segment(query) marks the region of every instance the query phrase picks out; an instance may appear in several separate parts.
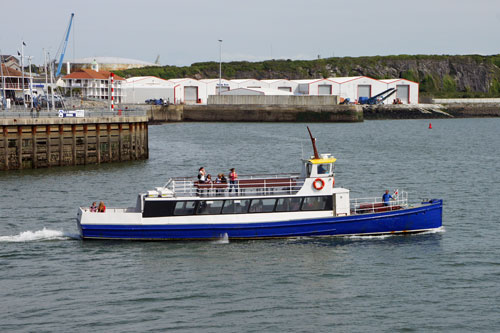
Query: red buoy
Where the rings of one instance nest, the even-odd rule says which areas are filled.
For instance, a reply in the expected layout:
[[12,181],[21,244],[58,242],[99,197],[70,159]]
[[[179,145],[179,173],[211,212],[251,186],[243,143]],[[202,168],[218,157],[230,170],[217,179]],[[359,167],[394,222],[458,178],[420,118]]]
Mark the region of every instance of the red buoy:
[[432,129],[432,125],[433,124],[429,123],[429,129]]

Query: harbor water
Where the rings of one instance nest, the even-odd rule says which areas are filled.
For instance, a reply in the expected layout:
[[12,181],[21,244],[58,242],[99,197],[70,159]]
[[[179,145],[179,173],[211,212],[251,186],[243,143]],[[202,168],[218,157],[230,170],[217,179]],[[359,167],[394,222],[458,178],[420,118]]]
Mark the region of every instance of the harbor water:
[[236,167],[238,174],[300,172],[300,158],[310,156],[312,152],[305,123],[180,123],[149,127],[149,160],[113,164],[1,172],[0,179],[0,331],[43,332],[164,332],[371,332],[418,331],[487,332],[498,331],[500,324],[500,248],[497,236],[500,232],[499,118],[432,120],[432,130],[427,120],[366,121],[362,123],[310,124],[320,152],[333,154],[336,158],[336,186],[351,188],[351,197],[379,197],[385,189],[408,191],[410,201],[433,198],[444,199],[443,230],[434,233],[400,236],[283,239],[259,241],[233,241],[226,239],[201,242],[80,241],[75,221],[77,207],[101,200],[109,207],[135,206],[136,194],[162,185],[172,176],[195,176],[200,165],[213,175]]

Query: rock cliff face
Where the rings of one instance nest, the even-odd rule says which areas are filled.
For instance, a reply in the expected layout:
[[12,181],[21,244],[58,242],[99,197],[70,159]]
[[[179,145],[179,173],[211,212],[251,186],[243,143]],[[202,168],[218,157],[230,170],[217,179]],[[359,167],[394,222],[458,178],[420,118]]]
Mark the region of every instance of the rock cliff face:
[[[438,55],[400,55],[388,56],[331,58],[312,60],[273,60],[253,63],[247,62],[231,62],[222,64],[223,77],[229,79],[243,79],[247,78],[264,79],[315,79],[331,77],[352,76],[364,75],[378,79],[403,78],[420,83],[421,96],[446,97],[500,97],[500,55],[485,56],[473,55],[456,56]],[[213,78],[218,78],[218,63],[214,62],[194,63],[188,67],[181,67],[169,66],[127,70],[119,73],[126,76],[153,75],[168,79],[172,78],[191,77],[196,79]]]

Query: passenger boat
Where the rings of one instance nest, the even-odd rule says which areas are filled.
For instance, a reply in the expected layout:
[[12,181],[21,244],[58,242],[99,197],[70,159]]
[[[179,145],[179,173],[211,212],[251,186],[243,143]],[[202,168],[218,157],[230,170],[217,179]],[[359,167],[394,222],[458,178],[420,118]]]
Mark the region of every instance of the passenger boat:
[[86,207],[80,207],[77,216],[77,222],[82,239],[165,240],[202,240],[226,238],[231,239],[257,239],[299,237],[397,234],[426,232],[439,229],[442,225],[442,199],[433,199],[409,205],[407,192],[401,191],[395,200],[383,203],[381,198],[351,199],[349,189],[335,186],[334,169],[335,158],[329,154],[318,154],[314,139],[309,131],[315,156],[302,160],[302,173],[240,176],[235,184],[200,183],[196,177],[171,178],[164,186],[138,195],[135,207],[127,208],[109,208],[103,213],[92,212]]

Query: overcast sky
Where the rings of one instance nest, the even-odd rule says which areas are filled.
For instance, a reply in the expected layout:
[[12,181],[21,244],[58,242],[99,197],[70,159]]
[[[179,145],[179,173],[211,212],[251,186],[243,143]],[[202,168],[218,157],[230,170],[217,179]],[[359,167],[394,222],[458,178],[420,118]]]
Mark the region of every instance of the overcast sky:
[[270,59],[312,59],[336,56],[362,56],[404,54],[500,54],[500,0],[461,1],[457,0],[321,0],[254,0],[250,1],[228,0],[221,1],[167,0],[121,0],[88,0],[82,1],[68,0],[32,1],[1,1],[1,20],[0,51],[4,54],[16,54],[23,39],[27,45],[24,55],[32,55],[38,65],[43,62],[43,48],[55,54],[62,40],[72,11],[75,17],[65,60],[84,57],[103,56],[115,56],[153,62],[159,54],[161,64],[182,66],[201,61],[219,61],[219,44],[218,39],[222,39],[222,61],[244,60],[255,61]]

